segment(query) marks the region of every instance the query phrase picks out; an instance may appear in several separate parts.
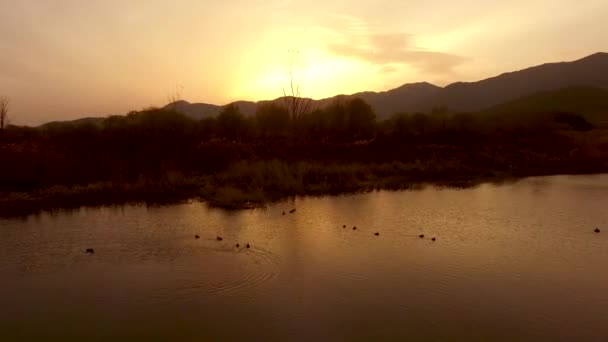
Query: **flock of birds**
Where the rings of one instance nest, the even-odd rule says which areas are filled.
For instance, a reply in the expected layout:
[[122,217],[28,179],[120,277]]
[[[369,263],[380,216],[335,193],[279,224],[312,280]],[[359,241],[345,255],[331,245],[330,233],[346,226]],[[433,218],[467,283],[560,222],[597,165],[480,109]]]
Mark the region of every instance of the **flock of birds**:
[[[95,252],[93,248],[88,248],[85,252],[90,254],[94,254]],[[223,237],[217,235],[216,240],[219,241],[223,241]],[[596,233],[600,233],[602,231],[598,228],[595,228],[594,232]],[[245,244],[245,248],[250,249],[251,247],[250,243]],[[296,209],[293,209],[288,212],[292,214],[296,212]],[[420,233],[419,238],[424,239],[425,235]],[[236,248],[240,248],[240,243],[237,242],[235,245]],[[200,237],[197,233],[194,237],[198,240]],[[380,234],[381,233],[377,232],[373,234],[376,236],[380,236]],[[430,240],[434,242],[438,239],[434,237]],[[357,226],[353,226],[352,230],[357,230]],[[284,210],[282,213],[283,216],[287,214]],[[343,225],[343,229],[345,229],[348,227],[345,225]]]
[[[223,241],[223,237],[219,236],[217,236],[216,239],[218,241]],[[247,243],[245,246],[245,248],[250,249],[251,247],[250,243]],[[235,246],[236,248],[240,248],[240,244],[237,242]],[[199,235],[195,235],[195,239],[200,239],[200,237]]]
[[[223,237],[217,235],[216,240],[219,241],[223,241]],[[296,209],[293,209],[288,212],[292,214],[296,212]],[[247,242],[246,247],[247,249],[251,248],[251,245]],[[419,238],[425,238],[425,234],[421,234],[420,236],[419,234]],[[235,246],[236,248],[240,248],[240,244],[237,242]],[[373,234],[376,236],[380,236],[380,232],[377,232]],[[200,239],[200,235],[195,235],[195,239]],[[352,230],[357,230],[357,226],[353,226]],[[435,241],[438,239],[434,237],[430,240]],[[285,217],[286,213],[284,210],[282,213],[283,217],[284,215]],[[345,229],[348,227],[345,225],[343,225],[343,229]]]
[[[425,238],[425,235],[420,233],[419,238]],[[377,232],[373,234],[376,236],[380,236],[380,234],[381,233]],[[435,241],[438,239],[435,237],[434,237],[430,240]],[[353,226],[352,230],[357,230],[357,227],[355,226]],[[343,229],[345,229],[348,227],[345,225],[343,225]]]

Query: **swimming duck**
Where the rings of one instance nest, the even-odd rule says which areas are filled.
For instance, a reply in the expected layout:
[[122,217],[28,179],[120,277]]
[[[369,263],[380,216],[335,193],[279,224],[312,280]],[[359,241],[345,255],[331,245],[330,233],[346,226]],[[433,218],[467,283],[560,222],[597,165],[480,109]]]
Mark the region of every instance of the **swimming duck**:
[[294,209],[291,210],[290,213],[295,213],[296,211],[295,207]]
[[600,233],[600,229],[598,228],[597,228],[593,231],[596,233]]
[[377,232],[376,231],[375,236],[379,236],[380,234],[381,233]]
[[433,236],[432,241],[436,241],[436,238],[434,237]]
[[237,247],[235,248],[237,248],[241,247],[240,246],[239,242],[238,244],[237,242],[235,246]]
[[419,235],[419,238],[424,238],[424,234],[420,234],[422,235]]
[[200,236],[199,235],[195,235],[195,239],[200,239]]
[[251,247],[249,243],[247,243],[246,246],[247,250],[248,249]]
[[224,239],[222,237],[218,236],[216,237],[217,241],[221,241]]
[[86,248],[86,253],[93,254],[94,253],[94,249],[90,248],[88,248],[87,250]]

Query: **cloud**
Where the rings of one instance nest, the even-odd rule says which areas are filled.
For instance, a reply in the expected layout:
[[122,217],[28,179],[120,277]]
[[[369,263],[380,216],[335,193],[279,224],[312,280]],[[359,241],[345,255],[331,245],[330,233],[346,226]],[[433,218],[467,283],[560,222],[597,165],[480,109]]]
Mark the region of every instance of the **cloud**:
[[394,72],[399,65],[408,65],[430,74],[437,75],[448,75],[453,73],[453,69],[465,62],[466,58],[453,54],[423,49],[414,45],[414,36],[406,33],[395,32],[389,33],[375,33],[368,27],[363,31],[359,25],[357,32],[352,35],[345,34],[339,41],[327,44],[328,51],[334,55],[358,59],[381,67],[380,72]]
[[399,68],[393,65],[384,65],[386,66],[382,66],[379,70],[379,72],[384,73],[391,73],[395,72],[399,70]]

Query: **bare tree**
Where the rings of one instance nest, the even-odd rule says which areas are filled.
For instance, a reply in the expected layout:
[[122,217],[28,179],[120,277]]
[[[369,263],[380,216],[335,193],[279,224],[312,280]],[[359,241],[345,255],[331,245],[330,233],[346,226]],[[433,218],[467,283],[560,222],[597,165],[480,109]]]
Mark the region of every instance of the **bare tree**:
[[177,109],[177,103],[182,100],[182,96],[183,88],[185,88],[181,85],[175,85],[175,87],[174,88],[169,90],[167,95],[167,99],[169,107],[172,111]]
[[2,96],[0,96],[0,134],[3,134],[5,129],[8,124],[8,119],[9,101],[8,97]]
[[283,91],[285,104],[289,112],[294,123],[304,114],[310,109],[311,99],[302,97],[301,94],[301,85],[294,72],[294,56],[300,53],[296,50],[288,50],[289,55],[290,53],[289,85],[288,89],[283,88]]

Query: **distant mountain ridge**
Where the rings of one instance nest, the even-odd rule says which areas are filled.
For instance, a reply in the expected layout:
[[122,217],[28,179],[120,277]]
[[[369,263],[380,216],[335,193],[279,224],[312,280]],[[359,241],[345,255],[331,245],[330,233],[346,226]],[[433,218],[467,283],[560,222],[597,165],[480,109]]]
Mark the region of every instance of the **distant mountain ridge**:
[[481,111],[500,104],[537,93],[571,87],[587,87],[608,88],[608,53],[598,53],[573,62],[550,63],[514,72],[507,73],[478,82],[468,83],[454,83],[444,88],[437,98],[433,99],[435,103],[440,103],[455,111]]
[[[378,120],[383,120],[398,112],[430,112],[434,107],[445,106],[451,112],[483,112],[504,105],[522,98],[530,97],[536,94],[550,92],[568,88],[589,89],[587,88],[608,89],[608,53],[599,52],[575,61],[543,64],[517,71],[504,73],[494,77],[474,82],[456,82],[445,87],[441,87],[425,82],[405,84],[395,89],[379,92],[366,91],[348,95],[340,95],[318,100],[311,100],[311,109],[322,108],[339,98],[346,99],[358,97],[370,104],[376,113]],[[177,101],[164,107],[172,108],[194,119],[199,119],[217,116],[225,106],[203,103],[190,103],[186,101]],[[270,102],[283,103],[284,98],[278,98],[273,100],[256,102],[248,101],[239,101],[231,103],[239,107],[242,113],[248,116],[254,115],[259,104]],[[555,99],[555,96],[542,96],[534,99]],[[512,105],[508,108],[521,108],[523,102],[518,105]],[[94,117],[80,120],[97,122]],[[595,97],[602,93],[594,92]],[[567,105],[572,107],[572,102]]]
[[[450,112],[478,112],[534,94],[571,87],[585,87],[608,88],[608,54],[600,52],[572,62],[549,63],[503,74],[476,82],[457,82],[443,88],[426,82],[406,84],[394,89],[382,92],[364,92],[348,95],[340,95],[311,102],[313,108],[323,107],[338,98],[347,98],[360,97],[371,105],[380,120],[399,112],[428,112],[438,106],[446,106]],[[196,119],[216,116],[224,106],[200,103],[180,102],[168,105],[189,116]],[[245,115],[254,115],[258,103],[247,101],[234,102]],[[281,98],[272,101],[281,102]]]
[[[202,103],[191,103],[181,100],[167,105],[163,108],[170,108],[182,113],[194,119],[200,120],[200,119],[217,116],[225,106]],[[249,101],[238,101],[230,104],[237,105],[242,112],[246,115],[253,115],[256,111],[258,103]]]

